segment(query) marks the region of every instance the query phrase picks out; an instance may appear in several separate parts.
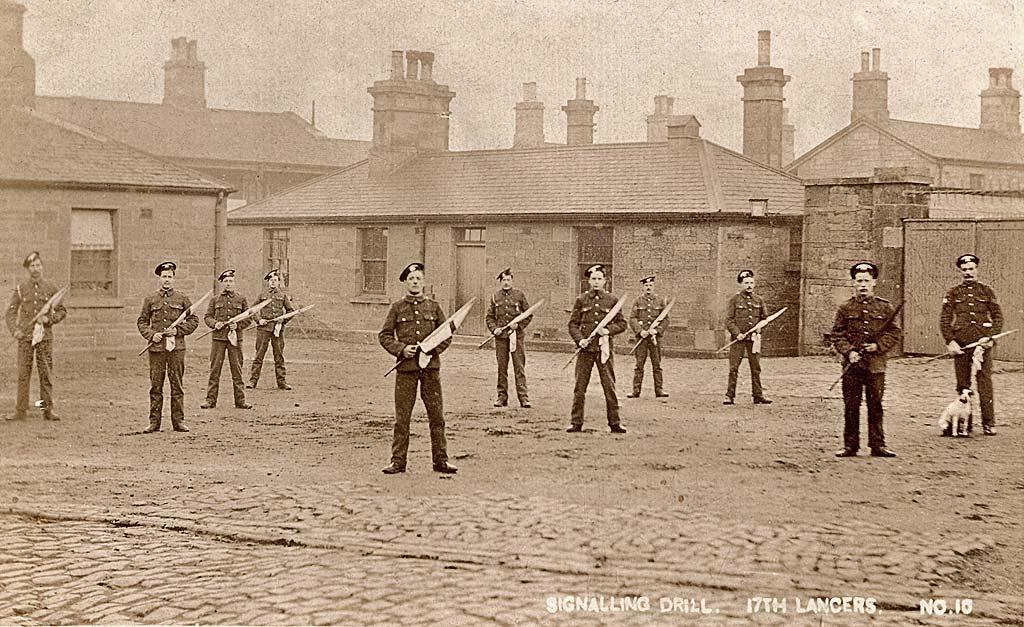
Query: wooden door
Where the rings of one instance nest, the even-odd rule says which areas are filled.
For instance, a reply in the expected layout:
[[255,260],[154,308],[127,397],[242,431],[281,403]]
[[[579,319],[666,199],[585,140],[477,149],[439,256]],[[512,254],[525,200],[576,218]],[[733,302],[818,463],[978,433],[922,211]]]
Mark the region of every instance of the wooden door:
[[477,302],[457,332],[463,335],[486,335],[487,331],[485,323],[486,307],[489,298],[486,293],[486,287],[489,283],[486,278],[486,248],[483,241],[456,241],[456,270],[457,274],[456,299],[453,310],[461,306],[471,298],[477,297]]

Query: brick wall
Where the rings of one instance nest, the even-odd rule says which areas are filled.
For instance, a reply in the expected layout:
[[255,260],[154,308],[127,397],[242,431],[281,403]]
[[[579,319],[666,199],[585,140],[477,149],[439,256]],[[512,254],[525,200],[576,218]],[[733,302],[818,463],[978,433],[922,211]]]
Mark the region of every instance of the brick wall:
[[853,296],[853,284],[849,276],[849,268],[858,261],[871,261],[880,267],[880,274],[875,293],[897,304],[903,299],[903,277],[902,218],[927,218],[927,196],[907,193],[926,190],[931,182],[929,177],[902,168],[877,170],[874,177],[807,181],[802,276],[801,350],[803,354],[828,352],[822,335],[831,330],[837,306]]
[[7,227],[0,232],[0,291],[8,299],[17,281],[27,276],[21,262],[30,250],[39,250],[44,259],[44,277],[60,286],[68,286],[70,279],[70,216],[72,208],[114,210],[117,295],[109,298],[67,296],[65,303],[69,313],[67,320],[56,327],[57,341],[67,346],[105,348],[141,344],[136,324],[143,297],[159,288],[153,270],[160,261],[173,260],[178,264],[177,288],[196,298],[209,288],[213,271],[215,197],[205,196],[119,191],[94,191],[18,188],[0,188],[0,209]]

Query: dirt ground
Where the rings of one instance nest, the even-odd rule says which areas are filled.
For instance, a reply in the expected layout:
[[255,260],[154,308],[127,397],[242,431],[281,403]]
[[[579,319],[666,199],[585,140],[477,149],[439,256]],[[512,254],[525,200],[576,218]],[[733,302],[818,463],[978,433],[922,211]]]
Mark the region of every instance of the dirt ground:
[[[389,478],[379,472],[389,461],[394,379],[381,377],[393,360],[378,346],[292,339],[287,346],[290,392],[275,390],[269,354],[259,389],[247,392],[255,410],[232,409],[226,365],[217,410],[201,411],[207,375],[207,343],[189,347],[186,376],[186,418],[192,433],[171,433],[165,407],[164,432],[146,436],[148,376],[147,361],[130,350],[104,354],[73,352],[57,344],[55,397],[62,422],[44,422],[35,410],[28,421],[0,423],[0,495],[5,501],[41,497],[123,505],[185,486],[230,481],[271,485],[320,485],[352,480],[375,484],[385,494],[425,497],[500,493],[557,498],[580,508],[641,505],[653,508],[680,509],[759,524],[869,522],[913,533],[936,533],[952,542],[965,532],[992,537],[995,547],[974,559],[965,587],[1020,597],[1024,592],[1024,544],[1021,533],[1024,510],[1024,449],[1021,445],[1024,410],[1024,376],[1019,364],[1000,362],[995,377],[998,430],[997,437],[940,438],[934,422],[952,395],[952,364],[944,360],[925,365],[921,357],[890,361],[885,402],[887,442],[896,459],[855,458],[838,460],[832,453],[841,446],[842,410],[840,390],[828,391],[840,368],[827,357],[764,359],[763,378],[772,406],[752,406],[744,363],[736,406],[721,406],[727,371],[726,360],[664,360],[667,399],[653,399],[649,371],[641,399],[625,399],[632,370],[631,357],[615,355],[625,436],[608,433],[596,372],[588,394],[585,432],[568,435],[573,368],[562,369],[568,354],[530,352],[527,367],[533,409],[495,408],[494,352],[456,345],[444,355],[442,373],[450,458],[461,470],[453,479],[431,473],[425,412],[419,401],[414,412],[408,474]],[[12,358],[0,365],[0,414],[13,413],[15,375]]]

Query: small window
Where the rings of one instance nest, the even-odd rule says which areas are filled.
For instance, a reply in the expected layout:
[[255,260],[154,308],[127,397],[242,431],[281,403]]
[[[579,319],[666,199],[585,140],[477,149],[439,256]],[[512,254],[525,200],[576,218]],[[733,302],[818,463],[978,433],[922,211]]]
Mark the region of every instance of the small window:
[[767,214],[768,199],[750,199],[749,203],[750,205],[751,217],[762,217]]
[[789,229],[789,255],[788,260],[791,262],[797,263],[802,261],[802,226],[791,226]]
[[456,235],[456,239],[458,243],[473,244],[482,244],[486,242],[486,229],[481,227],[474,227],[472,228],[466,228],[458,229]]
[[264,274],[274,269],[280,270],[284,286],[289,286],[290,279],[288,256],[289,229],[264,229]]
[[385,294],[386,271],[388,248],[388,228],[359,228],[362,283],[361,289],[363,293],[374,294]]
[[71,277],[70,286],[72,295],[97,296],[116,296],[115,283],[115,242],[113,226],[113,212],[108,210],[89,210],[73,209],[71,213]]
[[606,278],[605,290],[611,291],[612,287],[613,248],[613,241],[614,231],[613,227],[581,227],[577,229],[578,249],[577,259],[580,293],[587,291],[590,287],[585,272],[591,266],[599,264],[605,266]]
[[985,175],[981,174],[969,174],[969,184],[971,189],[980,190],[985,188]]

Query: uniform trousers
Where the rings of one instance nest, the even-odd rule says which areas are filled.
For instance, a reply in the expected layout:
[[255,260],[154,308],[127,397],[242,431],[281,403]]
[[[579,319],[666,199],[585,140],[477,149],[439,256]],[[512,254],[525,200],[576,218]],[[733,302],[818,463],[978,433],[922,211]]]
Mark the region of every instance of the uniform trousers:
[[868,422],[868,443],[870,449],[885,448],[885,438],[883,424],[883,409],[882,402],[885,384],[885,373],[871,373],[866,368],[853,364],[842,378],[842,385],[844,404],[844,448],[855,451],[859,449],[859,437],[860,409],[862,397],[866,395]]
[[495,337],[495,346],[498,372],[497,379],[497,395],[499,401],[508,402],[508,366],[511,354],[517,396],[521,404],[528,401],[528,392],[525,371],[526,360],[525,341],[522,337],[517,337],[517,348],[515,352],[510,352],[510,340],[506,338]]
[[639,395],[641,389],[645,365],[649,355],[651,362],[655,394],[661,394],[663,390],[663,378],[661,365],[660,344],[655,344],[649,335],[640,342],[635,352],[636,359],[636,363],[633,380],[633,395]]
[[739,368],[744,357],[747,357],[750,371],[752,395],[754,399],[763,399],[763,391],[760,376],[761,371],[759,353],[753,353],[753,340],[743,340],[733,344],[730,348],[729,355],[729,372],[726,396],[731,399],[735,397]]
[[586,393],[593,368],[596,364],[602,386],[606,403],[607,421],[609,426],[615,426],[620,424],[618,399],[616,395],[613,356],[609,355],[609,360],[603,364],[600,360],[601,352],[584,350],[577,355],[575,371],[575,380],[574,395],[571,413],[571,423],[575,426],[582,426],[584,421],[584,408]]
[[269,345],[272,349],[275,371],[276,382],[279,387],[283,387],[286,383],[286,369],[284,355],[284,336],[274,336],[273,332],[259,329],[256,332],[256,350],[250,373],[250,385],[255,388],[260,377],[264,358]]
[[[992,380],[992,353],[990,349],[986,349],[983,358],[981,366],[975,376],[983,426],[994,427],[995,420],[994,415],[994,398]],[[957,355],[953,358],[957,389],[958,394],[960,390],[972,388],[971,381],[972,358],[975,348],[964,349],[964,355]]]
[[149,351],[150,381],[150,407],[149,418],[151,426],[159,427],[162,418],[163,396],[163,382],[166,375],[170,390],[170,405],[172,426],[176,427],[184,423],[184,394],[182,384],[182,380],[185,368],[185,356],[186,350],[182,349],[173,351]]
[[427,412],[430,432],[432,460],[435,467],[448,462],[446,446],[442,391],[439,368],[396,371],[395,396],[395,423],[392,446],[392,463],[405,469],[407,458],[411,415],[416,399],[417,385]]
[[18,370],[17,383],[16,414],[26,414],[29,404],[30,382],[32,370],[33,356],[34,356],[38,373],[41,400],[45,411],[52,409],[52,382],[51,377],[53,365],[52,348],[52,340],[45,339],[33,346],[29,337],[18,341],[17,366]]
[[244,385],[242,377],[242,368],[244,360],[241,343],[237,346],[232,346],[228,340],[215,340],[211,341],[211,353],[210,364],[211,368],[206,399],[209,405],[216,405],[218,397],[221,372],[226,351],[232,382],[234,400],[236,407],[245,404]]

